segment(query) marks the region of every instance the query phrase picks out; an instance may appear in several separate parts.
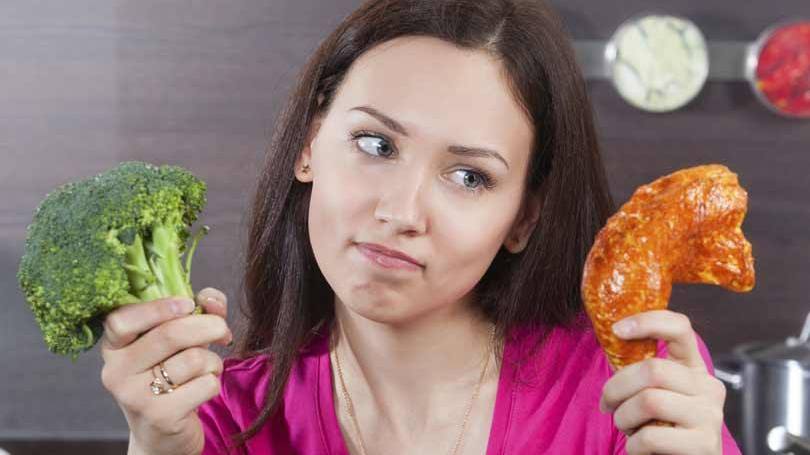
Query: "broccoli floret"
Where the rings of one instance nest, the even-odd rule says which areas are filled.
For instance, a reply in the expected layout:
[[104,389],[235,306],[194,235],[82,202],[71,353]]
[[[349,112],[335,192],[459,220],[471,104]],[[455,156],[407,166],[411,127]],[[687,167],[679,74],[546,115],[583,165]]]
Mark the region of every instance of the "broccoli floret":
[[[27,237],[17,276],[20,286],[42,332],[46,344],[53,353],[69,356],[74,363],[79,354],[92,348],[103,334],[103,316],[122,305],[172,296],[195,297],[190,282],[191,261],[198,241],[209,230],[205,226],[195,234],[183,265],[181,257],[185,252],[191,226],[206,203],[206,184],[186,170],[176,166],[158,166],[134,161],[124,163],[94,177],[60,186],[46,196],[39,206],[27,231]],[[194,313],[202,313],[199,305]]]

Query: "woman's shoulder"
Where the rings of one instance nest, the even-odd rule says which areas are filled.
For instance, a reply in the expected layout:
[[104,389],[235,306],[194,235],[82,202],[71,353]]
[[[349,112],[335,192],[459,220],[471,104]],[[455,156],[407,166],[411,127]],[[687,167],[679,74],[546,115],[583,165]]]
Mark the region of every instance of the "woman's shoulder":
[[228,388],[241,385],[256,385],[254,383],[270,376],[272,372],[272,362],[266,353],[254,353],[247,355],[235,355],[223,358],[223,370],[221,376],[222,386]]
[[[222,391],[231,396],[242,394],[255,394],[260,390],[265,391],[273,373],[273,357],[265,350],[245,354],[228,356],[223,359],[223,371],[221,377]],[[324,355],[324,349],[328,348],[322,335],[317,335],[301,348],[292,365],[290,375],[290,383],[308,383],[312,381],[317,368],[319,359]]]
[[609,453],[618,436],[610,415],[599,412],[599,400],[604,385],[610,376],[610,370],[592,327],[586,317],[578,316],[566,325],[527,327],[516,329],[505,350],[504,359],[511,363],[507,367],[506,383],[511,395],[510,427],[522,430],[508,430],[509,453]]
[[251,355],[242,357],[238,356],[227,357],[223,359],[223,370],[220,376],[221,389],[225,396],[233,396],[238,394],[242,390],[254,388],[258,386],[270,378],[272,370],[272,363],[267,354],[261,353],[255,353]]
[[559,362],[580,359],[595,360],[601,353],[601,348],[596,337],[593,327],[584,312],[577,314],[569,323],[553,326],[547,325],[525,326],[514,327],[508,342],[511,346],[512,356],[516,358],[521,355],[543,358],[546,362],[550,361]]
[[[249,427],[260,414],[265,405],[274,366],[273,356],[266,350],[227,355],[223,360],[223,370],[219,377],[220,391],[217,395],[199,407],[198,413],[206,429],[207,443],[216,448],[221,446],[224,439],[216,434],[231,434]],[[290,425],[307,426],[312,418],[307,413],[309,406],[301,406],[302,400],[313,399],[324,354],[325,341],[317,336],[300,349],[292,363],[290,373],[280,403],[283,409],[279,414],[282,422],[286,418]]]
[[220,390],[219,399],[229,408],[233,410],[253,410],[261,407],[261,394],[266,388],[267,384],[271,377],[272,363],[266,353],[255,353],[249,356],[231,356],[223,359],[223,370],[220,376]]
[[[268,380],[270,365],[265,354],[257,354],[256,355],[240,357],[234,356],[223,358],[223,370],[219,377],[220,389],[218,394],[198,407],[197,413],[203,426],[205,437],[204,455],[219,453],[226,453],[226,447],[229,436],[243,431],[257,415],[261,405],[257,392],[263,390],[262,384]],[[253,389],[253,393],[248,392]]]
[[271,363],[266,353],[254,353],[247,356],[231,356],[223,359],[223,372],[226,372],[230,375],[238,375],[243,374],[252,375],[266,373],[271,369]]
[[[608,360],[598,340],[593,326],[586,313],[582,311],[568,324],[556,326],[545,330],[538,328],[521,328],[515,329],[515,335],[512,342],[516,348],[515,351],[530,352],[535,361],[552,365],[556,368],[564,367],[581,368],[597,375],[601,381],[612,375]],[[698,349],[704,360],[710,373],[714,371],[710,352],[704,340],[698,332],[694,331]],[[655,357],[664,358],[668,356],[667,343],[663,340],[657,340],[657,347]],[[537,350],[533,351],[527,348],[535,345],[537,339],[542,341]]]

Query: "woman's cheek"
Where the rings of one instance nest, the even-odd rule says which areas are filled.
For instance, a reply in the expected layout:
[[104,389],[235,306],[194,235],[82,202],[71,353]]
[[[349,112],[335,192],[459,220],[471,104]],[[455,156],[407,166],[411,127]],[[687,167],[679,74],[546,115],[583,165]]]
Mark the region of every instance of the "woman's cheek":
[[[441,257],[445,258],[445,266],[448,273],[446,286],[457,281],[460,288],[457,292],[463,293],[471,289],[484,274],[502,244],[502,230],[498,218],[479,216],[477,210],[469,209],[461,211],[444,210],[443,220],[434,223],[436,239],[433,243],[443,250],[438,252]],[[497,210],[488,213],[497,213]]]
[[315,175],[313,182],[313,199],[312,203],[316,205],[317,213],[324,215],[318,222],[329,223],[334,227],[342,225],[342,220],[351,216],[353,206],[356,206],[363,195],[368,196],[367,181],[359,175],[357,169],[353,169],[350,163],[341,162],[337,159],[333,158],[321,163],[326,171]]

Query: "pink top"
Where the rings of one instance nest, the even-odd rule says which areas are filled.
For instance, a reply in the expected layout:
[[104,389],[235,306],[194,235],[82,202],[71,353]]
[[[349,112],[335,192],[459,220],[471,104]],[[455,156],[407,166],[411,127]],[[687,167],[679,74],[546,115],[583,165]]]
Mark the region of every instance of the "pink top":
[[[625,454],[625,435],[613,425],[611,414],[602,414],[598,407],[603,386],[612,373],[589,323],[580,317],[580,323],[573,329],[554,328],[546,341],[521,368],[514,367],[511,362],[540,332],[523,329],[515,330],[504,346],[504,361],[501,370],[487,451],[487,455],[554,454]],[[247,444],[249,453],[278,455],[297,454],[348,455],[335,412],[327,332],[313,340],[308,349],[303,350],[293,367],[280,410]],[[197,408],[206,435],[203,455],[227,453],[225,443],[230,435],[247,428],[261,410],[270,371],[265,354],[243,360],[225,358],[220,394]],[[727,427],[722,425],[723,454],[741,454]],[[712,375],[714,371],[710,355],[701,337],[697,336],[700,351]],[[666,357],[666,343],[659,341],[657,357]]]

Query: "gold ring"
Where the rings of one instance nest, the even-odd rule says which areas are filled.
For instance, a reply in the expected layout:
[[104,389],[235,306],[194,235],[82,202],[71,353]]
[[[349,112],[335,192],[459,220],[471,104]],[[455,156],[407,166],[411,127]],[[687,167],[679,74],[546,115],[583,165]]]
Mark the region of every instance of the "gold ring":
[[171,380],[165,369],[165,367],[164,362],[160,362],[159,366],[161,374],[168,385],[172,388],[176,387],[176,386]]
[[159,377],[155,374],[154,367],[152,369],[154,379],[150,382],[150,388],[153,394],[156,395],[173,392],[174,386],[164,368],[163,361],[159,365],[161,373],[166,382]]

